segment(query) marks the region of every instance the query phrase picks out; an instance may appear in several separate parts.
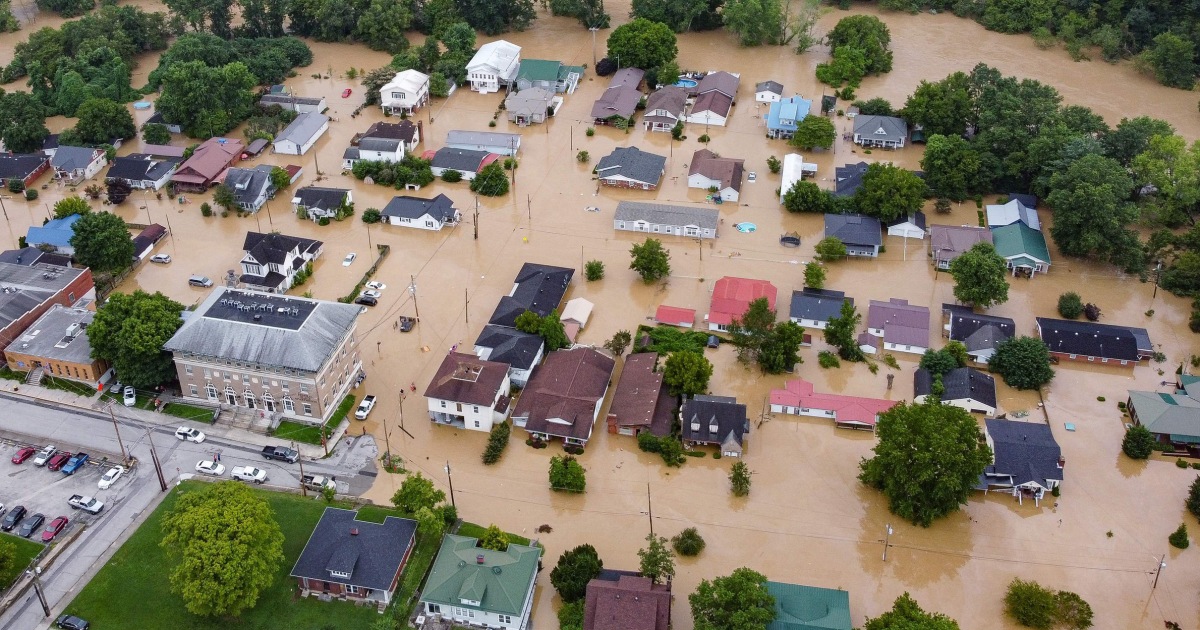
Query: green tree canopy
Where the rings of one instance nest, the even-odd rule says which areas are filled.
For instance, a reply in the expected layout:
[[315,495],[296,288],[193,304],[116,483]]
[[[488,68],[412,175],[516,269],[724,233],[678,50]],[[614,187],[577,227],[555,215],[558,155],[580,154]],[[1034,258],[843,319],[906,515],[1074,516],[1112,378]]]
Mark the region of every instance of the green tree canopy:
[[649,578],[656,583],[671,581],[675,574],[675,565],[673,553],[668,545],[668,540],[664,537],[648,534],[646,538],[647,545],[638,551],[640,563],[640,571],[642,575]]
[[875,618],[868,618],[861,630],[961,630],[956,621],[940,613],[929,613],[923,610],[920,605],[906,592],[895,600],[892,609]]
[[752,482],[751,475],[752,474],[745,462],[739,460],[733,464],[729,473],[729,479],[732,493],[734,496],[743,497],[748,495],[750,491]]
[[558,491],[584,492],[586,488],[586,471],[574,457],[567,455],[565,456],[556,456],[551,458],[549,470],[549,481],[551,489]]
[[1083,313],[1083,303],[1079,294],[1072,291],[1060,295],[1057,304],[1057,311],[1064,319],[1076,319]]
[[860,49],[849,46],[844,46],[837,49],[832,55],[831,61],[818,64],[815,71],[816,78],[821,82],[836,88],[846,84],[853,88],[858,87],[862,79],[867,73],[868,62],[865,53]]
[[688,598],[696,630],[759,630],[767,627],[776,617],[776,600],[766,589],[766,576],[745,567],[734,570],[730,575],[702,581]]
[[407,49],[409,44],[404,32],[410,27],[412,17],[407,4],[385,0],[371,0],[357,21],[354,37],[373,50],[385,51],[393,54]]
[[485,196],[499,197],[508,193],[510,184],[508,176],[500,162],[496,161],[486,165],[470,183],[470,190]]
[[1194,42],[1169,31],[1160,34],[1154,38],[1152,47],[1142,53],[1144,59],[1152,69],[1156,79],[1164,85],[1191,91],[1196,82],[1197,66],[1195,59],[1195,47]]
[[1049,630],[1054,624],[1055,602],[1054,591],[1045,588],[1036,582],[1014,579],[1009,585],[1004,600],[1006,613],[1022,625],[1041,630]]
[[928,349],[923,355],[919,363],[919,367],[928,371],[934,377],[941,377],[962,366],[954,355],[944,349],[940,350],[936,350]]
[[533,0],[454,0],[458,15],[473,27],[487,35],[492,36],[509,31],[522,31],[528,28],[537,17]]
[[847,250],[844,243],[836,237],[832,236],[827,236],[817,243],[815,247],[815,251],[818,260],[826,262],[836,261],[845,258],[847,254]]
[[668,25],[674,32],[679,33],[691,30],[706,30],[720,27],[722,19],[719,9],[723,3],[719,0],[710,1],[706,0],[633,0],[631,17],[644,19]]
[[886,163],[871,163],[863,176],[861,185],[854,194],[854,206],[863,214],[876,217],[885,223],[911,215],[922,208],[926,191],[926,183],[919,177],[910,171]]
[[645,283],[649,284],[668,276],[670,272],[670,252],[663,247],[660,240],[648,237],[643,243],[631,245],[631,258],[630,269],[637,271]]
[[1200,199],[1200,145],[1194,145],[1190,150],[1182,137],[1175,135],[1162,135],[1150,137],[1146,150],[1134,157],[1132,168],[1135,184],[1139,188],[1151,186],[1154,193],[1143,196],[1142,218],[1149,220],[1155,220],[1172,227],[1187,223],[1194,215],[1193,210]]
[[1122,450],[1124,454],[1133,459],[1148,459],[1152,453],[1155,440],[1154,435],[1142,425],[1138,424],[1133,426],[1126,430],[1122,443]]
[[241,61],[212,68],[201,61],[175,62],[165,68],[161,78],[162,92],[155,105],[165,119],[181,125],[190,137],[207,138],[227,132],[251,114],[253,103],[252,89],[260,82]]
[[742,46],[756,46],[766,44],[783,44],[785,37],[784,29],[786,24],[784,8],[779,0],[725,0],[722,14],[726,29],[737,35]]
[[815,148],[830,149],[836,137],[836,129],[832,121],[825,116],[810,114],[798,123],[793,136],[789,141],[790,146],[811,150]]
[[106,213],[85,213],[73,226],[73,234],[69,241],[74,250],[74,257],[80,264],[98,272],[118,271],[129,267],[132,263],[134,252],[132,237],[123,220],[116,214]]
[[1149,146],[1150,139],[1155,136],[1167,136],[1175,134],[1175,130],[1171,124],[1166,121],[1145,116],[1141,116],[1130,119],[1124,117],[1115,128],[1101,136],[1101,142],[1105,150],[1105,155],[1117,161],[1124,166],[1130,166],[1134,158],[1145,151]]
[[139,290],[132,294],[112,293],[103,307],[98,310],[88,330],[92,358],[107,360],[115,369],[123,382],[138,388],[149,388],[170,380],[176,374],[171,356],[162,348],[183,323],[181,316],[183,306],[160,293],[149,294]]
[[162,145],[169,144],[171,140],[171,134],[165,125],[157,123],[150,123],[143,126],[143,141],[148,144],[157,144]]
[[508,534],[494,524],[490,524],[478,541],[481,548],[497,551],[505,552],[510,542]]
[[826,278],[826,272],[823,266],[817,261],[811,261],[805,264],[804,273],[804,286],[808,288],[819,289],[823,289]]
[[994,246],[989,242],[979,242],[953,260],[948,268],[955,281],[954,294],[956,299],[962,303],[985,309],[1008,300],[1007,263],[996,251]]
[[53,209],[55,218],[59,219],[74,215],[83,215],[88,213],[92,210],[87,201],[78,195],[73,195],[64,198],[54,204]]
[[446,499],[445,493],[434,486],[432,481],[425,477],[419,472],[415,472],[406,477],[401,486],[392,497],[392,502],[395,507],[408,515],[413,515],[423,508],[427,508],[431,510]]
[[838,354],[842,359],[850,361],[862,361],[866,358],[857,341],[857,329],[862,320],[862,316],[850,300],[844,300],[838,316],[830,318],[824,331],[824,338],[827,343],[838,349]]
[[995,353],[991,356],[988,362],[989,371],[998,373],[1003,377],[1006,384],[1017,389],[1037,389],[1050,382],[1054,375],[1050,362],[1049,350],[1039,337],[1023,336],[1006,340],[997,345]]
[[839,49],[845,47],[856,49],[863,52],[866,60],[866,73],[872,75],[890,72],[892,68],[893,58],[890,48],[890,32],[886,24],[876,17],[868,15],[852,15],[841,19],[828,34],[827,39],[832,54],[836,54]]
[[589,544],[583,544],[563,552],[550,575],[551,582],[565,604],[585,599],[587,583],[601,574],[603,563],[595,548]]
[[110,143],[114,138],[127,139],[136,135],[136,127],[129,111],[124,104],[101,98],[94,98],[83,102],[76,111],[78,121],[74,128],[75,132],[84,143],[91,144]]
[[990,464],[992,455],[974,418],[965,410],[930,399],[922,404],[902,402],[880,415],[877,427],[878,442],[873,449],[874,456],[861,462],[859,479],[865,484],[881,491],[888,499],[890,511],[915,524],[927,527],[935,520],[957,510],[970,495],[985,467]]
[[831,193],[822,189],[813,182],[803,181],[797,181],[785,192],[783,203],[785,209],[794,213],[828,213],[834,211],[834,204]]
[[708,391],[708,384],[713,372],[713,366],[702,353],[691,351],[678,351],[671,354],[666,360],[663,371],[663,383],[667,385],[671,392],[676,395],[693,396],[697,394],[703,394]]
[[31,153],[41,150],[45,137],[50,134],[45,125],[46,110],[37,98],[27,92],[14,92],[6,94],[0,89],[0,138],[8,150],[17,153]]
[[614,29],[607,40],[608,58],[619,59],[619,67],[633,67],[645,70],[658,68],[676,59],[678,51],[675,34],[668,25],[641,18],[635,19]]
[[968,76],[962,72],[956,72],[937,82],[921,81],[914,92],[907,100],[900,115],[914,125],[921,125],[928,136],[941,135],[948,137],[957,137],[965,132],[969,123],[973,120],[973,106],[969,88]]
[[794,366],[803,362],[799,354],[799,349],[803,342],[804,329],[793,321],[786,321],[773,326],[760,346],[757,357],[759,365],[763,372],[770,374],[780,374],[791,371]]
[[225,481],[182,493],[162,521],[164,536],[160,544],[177,561],[170,574],[171,589],[182,598],[188,611],[195,615],[209,617],[235,617],[256,604],[262,591],[272,584],[282,560],[284,536],[269,505],[248,486],[234,481]]
[[1095,256],[1104,258],[1127,269],[1137,269],[1142,263],[1141,247],[1137,235],[1128,226],[1137,219],[1137,209],[1129,200],[1133,182],[1123,167],[1115,160],[1091,153],[1072,163],[1066,171],[1055,174],[1051,179],[1051,192],[1046,201],[1054,209],[1054,221],[1049,233],[1064,254],[1083,257]]
[[987,190],[989,183],[984,178],[980,156],[961,136],[946,136],[935,134],[927,138],[925,153],[920,163],[925,176],[925,182],[932,193],[938,196],[961,202],[974,192]]

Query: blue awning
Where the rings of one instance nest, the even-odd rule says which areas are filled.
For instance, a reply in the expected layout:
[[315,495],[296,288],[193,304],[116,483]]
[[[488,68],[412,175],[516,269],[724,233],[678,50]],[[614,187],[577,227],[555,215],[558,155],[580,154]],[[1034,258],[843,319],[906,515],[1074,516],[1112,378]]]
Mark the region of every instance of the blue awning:
[[1200,444],[1200,436],[1193,436],[1177,434],[1169,434],[1170,442],[1177,443]]

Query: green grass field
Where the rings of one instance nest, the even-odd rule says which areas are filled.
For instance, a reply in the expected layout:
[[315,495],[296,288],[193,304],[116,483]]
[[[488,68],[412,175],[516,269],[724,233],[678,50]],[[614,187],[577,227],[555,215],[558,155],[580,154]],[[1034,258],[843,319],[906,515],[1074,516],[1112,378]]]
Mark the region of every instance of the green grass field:
[[44,549],[44,545],[9,534],[0,534],[0,543],[13,545],[15,547],[14,560],[7,571],[0,572],[0,590],[7,589],[15,580],[29,565],[33,558]]
[[286,420],[282,420],[271,435],[279,438],[314,445],[321,445],[321,432],[324,430],[327,436],[332,434],[335,429],[355,406],[357,402],[355,395],[351,394],[345,397],[325,425],[321,427],[303,423]]
[[[321,602],[314,598],[296,599],[296,583],[288,576],[326,506],[324,501],[287,494],[255,489],[271,506],[284,534],[284,560],[279,567],[269,588],[263,591],[256,606],[237,619],[196,617],[186,611],[182,599],[171,591],[168,577],[172,564],[159,544],[163,515],[174,505],[180,493],[192,491],[203,486],[203,482],[185,482],[169,495],[66,609],[67,613],[89,620],[94,628],[170,628],[174,630],[216,630],[229,628],[306,630],[345,629],[366,629],[379,615],[374,607],[358,607],[346,602]],[[381,519],[389,510],[374,507],[371,511],[372,520]]]

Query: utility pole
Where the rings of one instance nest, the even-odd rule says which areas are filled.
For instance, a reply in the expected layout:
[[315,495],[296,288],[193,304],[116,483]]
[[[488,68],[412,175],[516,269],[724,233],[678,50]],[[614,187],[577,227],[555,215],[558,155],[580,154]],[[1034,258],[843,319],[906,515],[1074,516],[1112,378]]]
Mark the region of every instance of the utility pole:
[[314,152],[314,167],[316,171],[316,175],[318,176],[318,180],[321,173],[319,168],[319,164],[317,158],[317,152]]
[[128,466],[129,458],[120,435],[118,424],[112,409],[113,401],[108,406],[108,410],[113,423],[116,436],[121,452],[123,462]]
[[[302,496],[307,497],[307,490],[304,485],[303,480],[304,475],[302,458],[298,453],[297,462],[299,463],[299,467],[301,476],[301,481],[300,485],[302,493]],[[298,451],[296,443],[293,441],[291,444],[292,448]]]
[[28,572],[32,579],[33,587],[43,610],[45,618],[51,616],[51,612],[44,594],[40,578],[40,575],[42,570],[40,566],[36,566],[33,570]]
[[366,225],[366,230],[368,241],[369,251],[373,251],[373,245],[371,240],[370,229],[370,224],[368,223],[364,225]]
[[1162,571],[1166,567],[1165,558],[1165,553],[1159,560],[1158,568],[1156,569],[1154,582],[1152,586],[1152,592],[1156,589],[1157,584]]
[[418,322],[420,321],[419,310],[417,302],[417,288],[415,284],[415,276],[410,274],[410,281],[409,290],[414,302],[414,309],[415,317]]
[[264,204],[266,208],[268,215],[270,224],[273,225],[273,218],[270,211],[269,206],[269,201]]
[[407,396],[405,390],[401,389],[399,393],[400,403],[399,409],[400,429],[411,438],[415,439],[415,436],[408,432],[404,426],[404,422],[403,403]]
[[261,234],[261,220],[259,214],[257,210],[254,212],[254,216],[256,220],[258,230]]
[[[469,328],[469,298],[468,289],[464,286],[464,311],[465,323]],[[402,392],[403,395],[403,389]]]
[[530,229],[532,226],[531,203],[531,195],[527,195],[527,212],[528,218],[530,222]]
[[887,561],[887,553],[890,542],[890,535],[894,532],[889,523],[888,525],[887,523],[886,528],[882,561]]
[[474,240],[478,240],[479,232],[479,200],[477,192],[475,198],[475,206],[473,218]]
[[650,485],[651,484],[647,483],[647,490],[648,512],[649,527],[651,537],[654,534],[653,527],[652,502],[651,501]]
[[146,435],[151,451],[152,460],[159,482],[161,491],[165,493],[168,489],[167,484],[165,480],[160,461],[157,455],[155,446],[153,440],[153,436],[151,431],[148,428]]
[[450,497],[452,504],[452,508],[456,509],[456,505],[452,480],[451,469],[449,461],[447,461],[445,466],[445,470],[447,474],[448,481],[450,493]]

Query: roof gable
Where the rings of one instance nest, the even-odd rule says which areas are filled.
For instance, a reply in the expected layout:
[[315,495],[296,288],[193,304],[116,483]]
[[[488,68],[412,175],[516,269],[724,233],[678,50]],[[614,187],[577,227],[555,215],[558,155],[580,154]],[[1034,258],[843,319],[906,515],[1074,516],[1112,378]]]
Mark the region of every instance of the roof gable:
[[856,214],[824,214],[825,235],[836,237],[845,244],[870,247],[882,245],[882,226],[877,218]]
[[294,577],[342,583],[377,590],[391,591],[393,582],[402,570],[406,556],[415,539],[416,521],[389,516],[381,523],[357,520],[357,512],[327,506],[290,574]]

